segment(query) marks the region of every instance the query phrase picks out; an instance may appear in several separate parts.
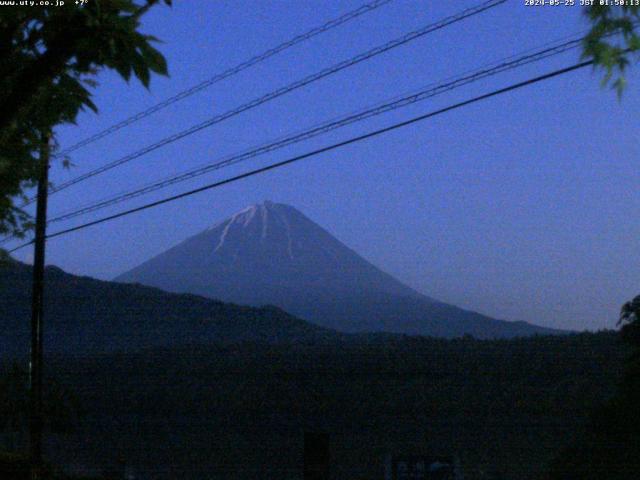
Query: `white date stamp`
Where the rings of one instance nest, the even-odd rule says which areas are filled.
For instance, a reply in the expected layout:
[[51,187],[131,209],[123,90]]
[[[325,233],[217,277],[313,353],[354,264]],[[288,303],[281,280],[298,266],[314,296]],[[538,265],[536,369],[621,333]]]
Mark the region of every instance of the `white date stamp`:
[[560,6],[570,7],[578,5],[585,5],[586,0],[524,0],[524,6],[537,6],[544,7],[542,6],[553,7],[562,7]]
[[572,6],[589,7],[596,5],[605,6],[621,6],[625,7],[636,6],[640,6],[640,0],[524,0],[524,5],[533,7],[537,6],[544,7],[556,7],[565,6],[570,7]]

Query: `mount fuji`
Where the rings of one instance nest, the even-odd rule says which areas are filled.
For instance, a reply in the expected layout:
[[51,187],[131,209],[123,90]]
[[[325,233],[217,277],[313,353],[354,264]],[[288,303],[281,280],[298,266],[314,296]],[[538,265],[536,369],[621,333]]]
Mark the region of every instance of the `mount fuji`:
[[247,208],[117,277],[116,282],[139,283],[178,293],[192,293],[223,301],[256,306],[273,305],[315,324],[345,332],[387,332],[452,338],[468,334],[481,338],[502,338],[562,332],[525,323],[499,320],[437,301],[410,288],[361,257],[295,208],[287,205],[267,201]]

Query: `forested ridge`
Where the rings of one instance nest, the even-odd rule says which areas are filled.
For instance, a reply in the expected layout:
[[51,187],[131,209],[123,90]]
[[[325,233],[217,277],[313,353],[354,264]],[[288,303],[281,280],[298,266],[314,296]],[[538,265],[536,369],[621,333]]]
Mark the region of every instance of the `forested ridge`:
[[73,435],[57,436],[56,457],[75,464],[100,459],[96,468],[129,464],[143,479],[146,471],[155,478],[202,478],[208,471],[226,478],[250,478],[260,470],[263,478],[300,478],[302,455],[302,435],[305,430],[328,431],[332,444],[332,469],[336,478],[381,478],[383,457],[389,452],[418,451],[458,455],[468,478],[542,479],[550,462],[585,431],[592,411],[614,395],[630,350],[611,332],[494,341],[481,341],[470,338],[451,340],[411,337],[373,338],[366,342],[342,342],[320,345],[269,345],[250,341],[233,345],[194,345],[178,349],[149,349],[138,353],[84,357],[54,357],[48,371],[55,382],[73,392],[82,408]]

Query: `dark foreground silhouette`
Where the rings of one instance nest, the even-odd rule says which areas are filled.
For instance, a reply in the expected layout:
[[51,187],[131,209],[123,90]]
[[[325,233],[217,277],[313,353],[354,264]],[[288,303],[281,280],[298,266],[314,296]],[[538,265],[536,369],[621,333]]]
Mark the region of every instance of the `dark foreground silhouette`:
[[49,435],[48,457],[78,473],[98,474],[106,470],[145,479],[248,479],[302,479],[303,440],[305,431],[327,432],[330,440],[331,479],[382,479],[387,454],[457,455],[467,478],[543,479],[548,465],[562,450],[588,431],[590,412],[610,398],[615,391],[629,351],[613,332],[492,341],[415,338],[390,338],[364,343],[273,345],[252,343],[148,350],[136,353],[51,358],[47,373],[77,397],[80,410],[74,433]]

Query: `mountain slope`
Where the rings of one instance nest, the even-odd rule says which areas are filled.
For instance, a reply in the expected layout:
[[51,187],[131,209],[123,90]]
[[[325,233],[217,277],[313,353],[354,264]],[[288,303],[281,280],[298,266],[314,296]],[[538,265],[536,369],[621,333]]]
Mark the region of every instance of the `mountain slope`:
[[[275,307],[254,308],[227,304],[194,295],[181,295],[164,292],[155,288],[101,281],[90,278],[71,275],[55,267],[46,267],[45,311],[45,343],[47,353],[57,352],[78,353],[120,351],[158,346],[253,341],[272,343],[317,341],[341,337],[337,333],[302,321]],[[28,352],[30,319],[31,267],[17,262],[0,263],[0,355],[20,355]]]
[[224,221],[194,236],[115,279],[121,282],[136,282],[175,292],[192,293],[218,299],[257,306],[267,304],[276,305],[295,315],[323,326],[347,332],[384,331],[398,333],[452,337],[468,333],[481,338],[507,337],[555,332],[522,322],[504,322],[439,302],[415,291],[368,262],[293,207],[286,205],[266,202],[246,208]]

